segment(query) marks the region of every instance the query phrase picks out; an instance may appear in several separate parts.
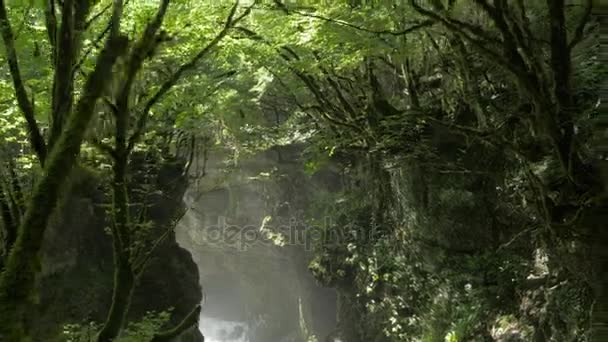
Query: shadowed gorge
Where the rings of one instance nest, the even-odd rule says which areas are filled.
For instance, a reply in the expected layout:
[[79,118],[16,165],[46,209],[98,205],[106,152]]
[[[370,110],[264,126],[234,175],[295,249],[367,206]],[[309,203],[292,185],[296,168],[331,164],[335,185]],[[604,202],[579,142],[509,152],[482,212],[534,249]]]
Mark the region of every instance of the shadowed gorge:
[[[184,199],[191,209],[184,217],[177,228],[177,241],[190,252],[199,267],[200,279],[205,297],[200,324],[203,333],[207,330],[211,332],[210,339],[218,338],[222,329],[228,334],[232,328],[218,328],[223,322],[237,322],[242,324],[244,341],[288,341],[296,338],[302,322],[314,335],[327,336],[336,326],[336,297],[334,291],[318,286],[306,267],[313,255],[303,242],[295,241],[281,245],[265,235],[264,226],[269,226],[268,219],[272,214],[272,225],[278,227],[280,222],[284,224],[283,234],[288,235],[290,228],[296,234],[296,215],[310,207],[314,187],[319,185],[307,178],[296,164],[279,161],[277,152],[262,153],[240,161],[237,169],[226,172],[222,166],[226,161],[226,151],[214,151],[206,155],[205,176]],[[268,178],[256,178],[267,170],[288,174],[290,185],[284,180]],[[291,148],[283,152],[282,156],[292,159],[298,157],[300,150]]]
[[401,1],[121,0],[0,0],[0,342],[601,342],[608,340],[608,119],[606,115],[606,5],[597,0],[405,0]]

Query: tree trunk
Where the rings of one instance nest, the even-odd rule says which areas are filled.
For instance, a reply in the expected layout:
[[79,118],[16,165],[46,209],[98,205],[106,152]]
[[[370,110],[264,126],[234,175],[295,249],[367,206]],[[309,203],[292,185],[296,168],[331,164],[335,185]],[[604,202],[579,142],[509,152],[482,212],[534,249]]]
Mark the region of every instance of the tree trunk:
[[133,291],[136,284],[136,276],[133,269],[131,257],[131,250],[130,233],[131,226],[129,210],[129,201],[126,180],[128,161],[128,153],[126,147],[126,133],[128,125],[128,113],[125,108],[117,114],[116,125],[116,147],[114,158],[112,191],[113,195],[113,210],[112,214],[114,222],[112,229],[114,256],[114,280],[112,304],[106,320],[97,338],[97,342],[111,342],[119,335],[129,310]]
[[608,341],[608,228],[606,222],[608,222],[608,200],[604,200],[596,209],[596,215],[589,215],[592,217],[587,221],[594,227],[593,234],[592,252],[593,272],[594,275],[592,279],[593,283],[595,297],[595,301],[592,308],[591,317],[592,328],[591,341],[596,342]]
[[128,260],[124,260],[126,256],[123,254],[119,256],[119,261],[115,264],[114,287],[111,307],[106,321],[97,338],[97,342],[112,342],[119,334],[125,321],[131,302],[132,295],[135,284],[135,277],[132,271],[131,266]]

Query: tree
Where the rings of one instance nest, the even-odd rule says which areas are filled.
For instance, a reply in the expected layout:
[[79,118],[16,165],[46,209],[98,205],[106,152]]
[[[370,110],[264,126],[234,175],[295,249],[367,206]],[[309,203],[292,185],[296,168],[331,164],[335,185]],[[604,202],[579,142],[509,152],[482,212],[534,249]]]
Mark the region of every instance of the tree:
[[[42,177],[38,180],[30,198],[19,226],[14,243],[10,248],[3,272],[0,276],[0,311],[5,320],[0,331],[0,335],[11,340],[24,340],[27,335],[24,325],[26,317],[25,304],[32,300],[36,275],[39,269],[39,253],[44,233],[50,217],[58,203],[62,189],[76,160],[87,126],[93,115],[96,102],[108,80],[105,76],[111,72],[114,64],[118,58],[127,49],[127,39],[119,34],[118,28],[121,19],[120,2],[114,12],[110,21],[113,31],[106,41],[105,46],[98,56],[96,67],[86,80],[81,97],[72,111],[73,93],[73,72],[65,72],[64,62],[71,69],[79,38],[75,33],[86,21],[90,10],[88,1],[64,1],[61,13],[61,25],[59,29],[54,22],[56,14],[54,6],[47,13],[48,31],[54,56],[56,78],[53,97],[55,105],[50,112],[56,128],[50,136],[48,148],[42,137],[35,119],[34,106],[28,95],[21,77],[13,33],[5,4],[3,0],[0,4],[0,22],[5,50],[19,107],[28,124],[28,129],[32,147],[44,169]],[[62,39],[55,40],[58,31]]]
[[[99,332],[98,342],[113,341],[119,334],[124,323],[130,304],[132,293],[156,246],[165,238],[166,234],[161,235],[151,246],[151,248],[140,255],[133,255],[136,248],[135,224],[143,224],[145,221],[133,222],[128,194],[127,170],[130,157],[136,144],[145,132],[147,120],[152,108],[180,79],[185,73],[196,67],[198,62],[210,52],[229,32],[231,28],[249,14],[251,7],[237,15],[239,1],[233,5],[222,29],[215,37],[188,62],[180,66],[160,87],[158,91],[147,100],[139,113],[130,100],[135,80],[146,58],[150,56],[159,41],[156,35],[162,24],[169,2],[165,0],[161,4],[155,18],[148,24],[141,39],[136,42],[125,63],[124,78],[119,79],[114,101],[109,102],[115,125],[114,146],[100,145],[111,157],[113,165],[112,196],[112,209],[113,223],[111,229],[113,239],[115,268],[113,297],[111,307],[106,321]],[[185,318],[185,322],[174,330],[158,334],[152,341],[164,341],[176,336],[196,322],[200,311],[200,307]],[[135,112],[137,121],[131,135],[129,136],[130,119]],[[139,219],[145,220],[145,215]]]

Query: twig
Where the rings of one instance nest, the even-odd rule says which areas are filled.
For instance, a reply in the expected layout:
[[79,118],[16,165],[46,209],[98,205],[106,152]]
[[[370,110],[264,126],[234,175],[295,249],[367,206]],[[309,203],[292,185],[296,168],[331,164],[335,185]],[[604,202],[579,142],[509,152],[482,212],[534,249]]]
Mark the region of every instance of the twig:
[[408,34],[417,30],[425,27],[432,26],[436,22],[433,20],[426,20],[419,23],[416,23],[409,27],[405,29],[399,31],[395,31],[386,29],[384,30],[374,30],[353,24],[349,22],[338,19],[327,17],[321,15],[309,13],[287,8],[284,4],[279,1],[274,1],[278,8],[287,14],[293,13],[298,15],[312,18],[351,28],[365,32],[374,34],[379,35],[387,35],[400,36]]
[[[111,2],[98,13],[93,16],[85,23],[84,28],[85,30],[89,28],[95,21],[109,10],[112,6]],[[127,1],[126,0],[125,5],[129,2]]]

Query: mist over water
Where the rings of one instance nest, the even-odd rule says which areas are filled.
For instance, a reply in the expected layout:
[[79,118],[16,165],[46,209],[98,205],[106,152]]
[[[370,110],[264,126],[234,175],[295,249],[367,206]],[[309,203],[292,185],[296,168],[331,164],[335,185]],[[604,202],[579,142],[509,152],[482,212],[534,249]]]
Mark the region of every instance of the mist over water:
[[207,342],[286,342],[303,340],[303,331],[322,340],[336,327],[336,297],[333,290],[318,286],[308,270],[309,255],[304,246],[291,244],[277,245],[268,240],[263,232],[265,223],[272,216],[273,223],[293,221],[291,214],[299,210],[294,203],[289,203],[292,209],[278,218],[276,207],[289,202],[281,185],[256,181],[257,175],[276,166],[277,162],[271,158],[260,157],[240,163],[240,167],[227,178],[222,172],[221,155],[210,157],[207,163],[207,175],[196,188],[191,188],[183,198],[189,209],[181,220],[176,230],[176,238],[179,244],[190,252],[199,270],[200,283],[204,297],[199,327]]

